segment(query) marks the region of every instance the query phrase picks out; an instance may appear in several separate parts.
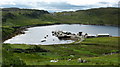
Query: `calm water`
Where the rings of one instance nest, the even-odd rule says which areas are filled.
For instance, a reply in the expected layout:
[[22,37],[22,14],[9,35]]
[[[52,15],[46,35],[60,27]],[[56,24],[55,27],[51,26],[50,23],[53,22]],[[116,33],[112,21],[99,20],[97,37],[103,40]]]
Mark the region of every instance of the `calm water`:
[[[53,34],[50,32],[57,30],[68,31],[74,33],[82,32],[87,33],[90,35],[102,34],[107,33],[113,36],[118,36],[118,29],[117,27],[109,26],[105,26],[89,25],[84,25],[74,24],[70,25],[66,24],[62,24],[60,25],[56,25],[44,26],[34,27],[28,28],[28,31],[25,31],[25,34],[21,34],[14,37],[10,39],[5,41],[4,43],[19,44],[29,44],[42,45],[57,44],[70,43],[74,41],[68,40],[60,40],[56,37],[51,35]],[[40,42],[45,39],[44,37],[46,36],[47,35],[49,36],[47,37],[45,42]]]

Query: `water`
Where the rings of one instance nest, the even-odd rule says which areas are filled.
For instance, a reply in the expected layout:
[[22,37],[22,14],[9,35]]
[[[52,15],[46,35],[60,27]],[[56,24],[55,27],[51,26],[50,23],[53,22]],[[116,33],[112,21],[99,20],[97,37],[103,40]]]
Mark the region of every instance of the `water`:
[[[42,26],[28,28],[28,31],[25,31],[25,34],[21,34],[14,37],[5,41],[4,43],[17,44],[27,44],[31,45],[29,44],[39,45],[43,45],[58,44],[71,43],[75,41],[69,40],[60,40],[56,37],[51,35],[53,34],[51,32],[56,30],[67,31],[74,33],[82,32],[87,33],[90,35],[103,34],[107,33],[113,36],[119,36],[118,33],[118,27],[109,26],[105,26],[89,25],[84,25],[74,24],[70,25],[66,24],[60,24],[62,25],[58,25]],[[46,39],[44,38],[47,34],[48,36]],[[42,40],[46,40],[45,42],[41,42]]]

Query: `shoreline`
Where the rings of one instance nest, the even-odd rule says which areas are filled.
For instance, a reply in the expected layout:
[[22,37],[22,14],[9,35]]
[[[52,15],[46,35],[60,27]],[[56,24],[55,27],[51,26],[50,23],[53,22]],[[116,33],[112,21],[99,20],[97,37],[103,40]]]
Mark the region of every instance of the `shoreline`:
[[[40,26],[44,26],[57,25],[66,24],[70,25],[74,24],[85,25],[91,25],[104,26],[109,26],[120,27],[118,25],[114,26],[116,25],[104,25],[92,24],[86,24],[74,23],[54,23],[52,24],[42,24],[30,25],[23,26],[13,27],[12,28],[16,29],[14,33],[11,33],[13,34],[6,37],[7,38],[2,39],[2,43],[7,40],[10,39],[15,36],[20,34],[24,34],[24,32],[22,32],[28,28]],[[118,37],[119,37],[119,36],[118,35]]]

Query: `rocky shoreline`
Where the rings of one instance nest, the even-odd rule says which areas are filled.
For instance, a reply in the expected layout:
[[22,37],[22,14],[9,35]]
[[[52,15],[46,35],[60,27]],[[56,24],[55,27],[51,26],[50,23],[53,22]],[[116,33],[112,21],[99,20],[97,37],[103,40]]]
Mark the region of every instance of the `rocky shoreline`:
[[[44,26],[55,25],[66,24],[70,24],[71,26],[72,23],[56,23],[52,24],[41,24],[31,25],[21,26],[15,27],[11,27],[15,29],[15,32],[11,33],[13,34],[6,37],[3,39],[2,40],[3,43],[4,41],[9,39],[15,36],[20,34],[24,34],[23,30],[24,31],[28,29],[27,28],[40,26]],[[95,24],[79,24],[81,25],[92,25],[105,26],[112,26],[119,27],[119,25],[110,25],[106,24],[102,25]],[[78,24],[80,23],[73,23],[74,24]]]
[[6,40],[10,39],[15,36],[20,34],[24,34],[23,30],[24,31],[28,29],[27,28],[39,26],[45,26],[52,25],[56,25],[60,23],[55,23],[57,24],[43,24],[31,25],[24,26],[12,27],[13,28],[16,30],[12,33],[10,34],[12,35],[6,36],[6,37],[2,39],[2,43],[3,42]]

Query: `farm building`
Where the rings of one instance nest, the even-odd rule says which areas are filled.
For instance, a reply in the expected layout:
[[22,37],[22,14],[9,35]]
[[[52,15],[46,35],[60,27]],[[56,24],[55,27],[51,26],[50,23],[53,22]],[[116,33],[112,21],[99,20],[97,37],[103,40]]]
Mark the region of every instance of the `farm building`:
[[110,37],[110,35],[108,34],[97,34],[97,37]]

